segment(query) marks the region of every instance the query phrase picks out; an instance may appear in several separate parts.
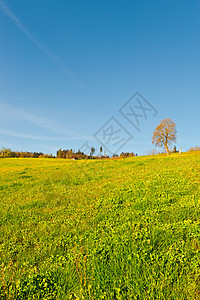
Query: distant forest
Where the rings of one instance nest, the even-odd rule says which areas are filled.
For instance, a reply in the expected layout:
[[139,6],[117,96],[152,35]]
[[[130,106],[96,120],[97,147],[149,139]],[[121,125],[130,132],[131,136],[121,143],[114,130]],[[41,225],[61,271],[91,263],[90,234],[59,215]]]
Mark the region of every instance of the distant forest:
[[[136,154],[132,152],[122,152],[119,156],[118,154],[114,154],[110,157],[104,153],[104,155],[102,155],[102,147],[100,147],[100,150],[99,155],[94,155],[95,149],[93,146],[91,149],[91,154],[87,155],[79,150],[76,152],[75,150],[61,149],[57,150],[56,155],[57,156],[50,154],[45,154],[42,152],[38,152],[16,151],[12,151],[11,149],[7,148],[1,148],[0,151],[0,158],[52,158],[71,159],[92,159],[113,158],[122,158],[133,157],[137,156],[137,152]],[[190,147],[188,151],[200,151],[200,147],[196,146],[194,147]],[[161,154],[164,152],[156,152],[153,150],[148,154],[151,155]],[[172,153],[176,153],[176,147],[174,147],[174,149],[170,152]]]
[[[100,150],[99,155],[94,155],[95,149],[93,146],[89,155],[85,154],[85,153],[80,151],[79,149],[76,153],[76,151],[71,149],[70,150],[66,149],[61,149],[57,150],[56,155],[57,156],[55,156],[51,154],[45,154],[42,152],[37,152],[17,151],[12,151],[11,149],[7,148],[1,148],[0,151],[0,158],[9,158],[7,157],[14,158],[52,158],[73,159],[94,159],[109,158],[109,156],[104,153],[104,155],[102,155],[102,147],[100,147]],[[138,155],[136,154],[127,152],[122,152],[119,156],[118,154],[114,154],[111,156],[115,158],[120,157],[133,157]]]

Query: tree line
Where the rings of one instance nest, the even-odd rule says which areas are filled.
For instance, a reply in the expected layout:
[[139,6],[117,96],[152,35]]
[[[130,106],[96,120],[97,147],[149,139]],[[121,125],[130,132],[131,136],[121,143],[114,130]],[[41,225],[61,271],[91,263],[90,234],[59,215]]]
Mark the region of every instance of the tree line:
[[[91,151],[89,155],[87,155],[79,150],[77,152],[74,150],[63,149],[62,151],[61,147],[56,153],[56,156],[55,156],[51,154],[44,154],[43,152],[39,152],[19,151],[12,151],[12,150],[8,148],[4,148],[4,147],[0,149],[0,158],[51,158],[72,159],[95,159],[110,158],[106,153],[105,151],[103,156],[102,154],[103,150],[102,145],[100,148],[100,154],[98,155],[94,155],[96,149],[93,147],[91,147]],[[127,152],[123,152],[119,155],[117,154],[113,154],[112,158],[117,158],[117,157],[121,158],[130,157],[134,157],[135,155],[132,151],[131,153]]]
[[[90,153],[91,154],[87,155],[79,150],[76,153],[75,150],[69,149],[71,150],[65,149],[62,150],[61,148],[57,151],[56,156],[57,158],[70,159],[74,158],[75,159],[97,159],[106,158],[110,158],[107,154],[106,156],[106,151],[104,151],[104,155],[102,155],[103,151],[102,145],[101,147],[100,145],[99,154],[100,155],[94,155],[96,149],[92,146],[90,150]],[[113,154],[112,157],[115,158],[119,157],[122,158],[128,157],[132,157],[137,156],[132,152],[123,152],[119,155],[117,154]]]
[[0,158],[6,158],[10,157],[11,158],[54,158],[56,157],[51,154],[45,154],[42,152],[36,152],[18,151],[12,151],[11,149],[2,147],[0,150]]

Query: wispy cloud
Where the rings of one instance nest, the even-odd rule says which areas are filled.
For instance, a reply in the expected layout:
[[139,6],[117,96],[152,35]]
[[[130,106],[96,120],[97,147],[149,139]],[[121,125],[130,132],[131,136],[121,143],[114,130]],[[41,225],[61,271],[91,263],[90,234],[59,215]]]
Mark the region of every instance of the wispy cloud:
[[49,141],[57,141],[68,140],[68,138],[64,137],[54,137],[44,136],[28,134],[20,133],[13,131],[2,129],[0,129],[0,134],[3,135],[14,137],[26,139],[36,140]]
[[65,66],[64,62],[57,56],[55,55],[50,51],[35,37],[33,35],[22,23],[20,20],[15,14],[7,5],[3,0],[0,0],[0,9],[4,14],[8,16],[11,21],[31,40],[40,50],[50,58],[58,65],[61,67],[65,74],[71,77],[81,88],[85,88],[85,86],[82,82],[77,79],[75,73],[73,72]]
[[26,121],[30,123],[32,123],[40,127],[41,128],[50,130],[60,135],[68,136],[73,136],[78,135],[74,132],[69,130],[63,129],[60,125],[53,121],[49,119],[45,118],[41,118],[30,113],[15,107],[0,102],[0,115],[5,116],[8,118],[10,118],[22,121]]
[[35,125],[41,128],[46,129],[59,135],[59,137],[45,137],[37,135],[33,135],[20,133],[3,129],[0,129],[0,134],[6,135],[9,136],[18,137],[37,140],[56,141],[63,140],[82,140],[87,139],[89,138],[71,130],[67,130],[62,127],[61,125],[54,121],[47,118],[42,118],[20,109],[0,102],[0,117],[15,120],[23,121],[34,124]]
[[[20,133],[18,132],[5,129],[0,129],[0,134],[2,135],[14,137],[25,139],[35,140],[42,141],[48,141],[55,142],[59,141],[76,140],[84,140],[84,138],[83,137],[79,137],[77,138],[76,136],[72,137],[53,137],[49,136],[33,135],[32,134]],[[6,142],[3,143],[6,144]]]

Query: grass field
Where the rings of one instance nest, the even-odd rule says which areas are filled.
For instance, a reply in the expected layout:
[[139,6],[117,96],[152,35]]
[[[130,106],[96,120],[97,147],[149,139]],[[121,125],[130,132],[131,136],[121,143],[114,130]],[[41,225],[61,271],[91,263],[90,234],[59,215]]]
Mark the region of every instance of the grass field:
[[169,299],[200,299],[200,224],[199,220],[200,188],[200,154],[180,154],[182,155],[138,157],[119,160],[99,160],[77,161],[53,159],[0,159],[0,252],[1,267],[0,280],[0,299]]

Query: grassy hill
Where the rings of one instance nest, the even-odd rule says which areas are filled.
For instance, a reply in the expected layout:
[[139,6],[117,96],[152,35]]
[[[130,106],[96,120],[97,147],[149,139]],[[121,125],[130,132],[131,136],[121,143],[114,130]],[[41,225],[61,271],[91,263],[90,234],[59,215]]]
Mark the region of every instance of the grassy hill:
[[200,299],[199,287],[200,277],[200,228],[199,224],[200,184],[200,154],[180,154],[182,155],[138,157],[121,160],[103,160],[77,161],[53,159],[0,159],[0,166],[0,273],[0,299],[169,299]]

